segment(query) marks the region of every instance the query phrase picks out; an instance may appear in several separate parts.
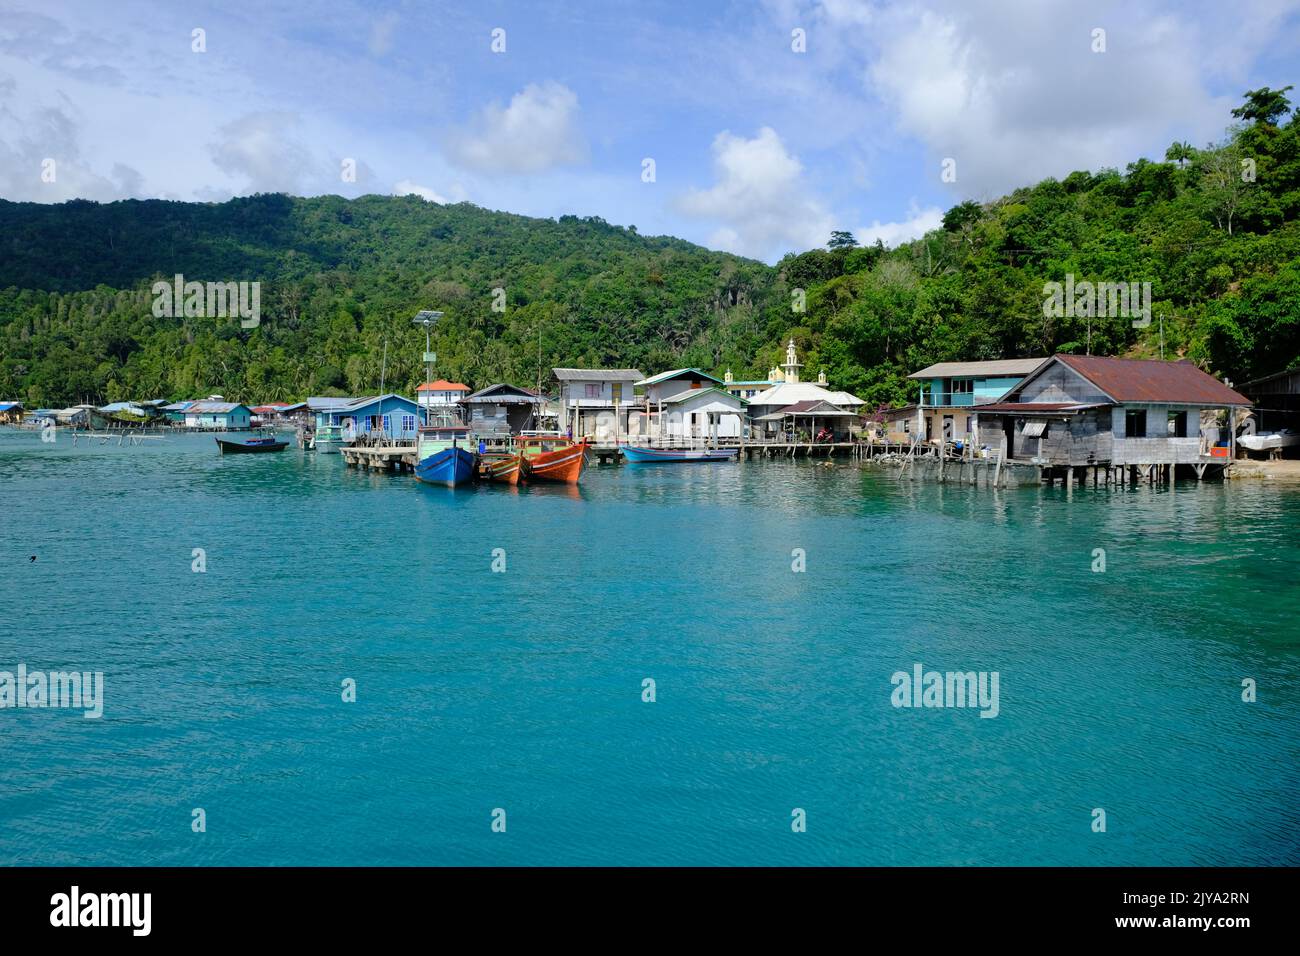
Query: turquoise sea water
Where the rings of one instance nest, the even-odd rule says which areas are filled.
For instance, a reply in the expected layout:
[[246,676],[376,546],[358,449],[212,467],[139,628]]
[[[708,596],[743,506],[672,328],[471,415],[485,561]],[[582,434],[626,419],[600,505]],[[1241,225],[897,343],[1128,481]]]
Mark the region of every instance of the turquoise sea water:
[[[0,709],[0,864],[1297,864],[1300,854],[1300,491],[1254,482],[1118,491],[992,490],[911,482],[845,462],[591,468],[581,487],[451,490],[346,469],[338,455],[219,456],[210,434],[139,447],[42,445],[37,434],[0,430],[0,668],[102,670],[106,701],[102,720],[68,710]],[[999,711],[893,708],[892,673],[924,669],[999,672]],[[207,833],[191,832],[192,808],[206,810]],[[1242,702],[1242,679],[1257,680],[1258,701]],[[791,832],[792,809],[806,810],[807,832]],[[1093,808],[1106,810],[1106,833],[1092,833]],[[506,810],[506,833],[491,832],[493,809]],[[192,572],[193,548],[206,550],[207,572]],[[343,679],[356,680],[357,702],[341,701]],[[655,680],[656,702],[642,702],[642,679]],[[1095,548],[1106,550],[1106,572],[1092,573]],[[493,549],[505,549],[506,571],[492,572]],[[806,552],[806,572],[791,571],[795,548]]]

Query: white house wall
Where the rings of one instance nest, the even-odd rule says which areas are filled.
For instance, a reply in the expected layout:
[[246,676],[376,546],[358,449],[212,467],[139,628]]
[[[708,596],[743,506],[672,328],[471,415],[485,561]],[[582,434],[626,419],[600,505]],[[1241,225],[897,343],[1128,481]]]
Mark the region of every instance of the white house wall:
[[[664,406],[662,437],[677,438],[698,437],[740,438],[744,413],[738,401],[730,401],[713,392],[696,399],[687,400],[674,406]],[[709,413],[715,413],[721,416],[714,430],[709,421]],[[692,429],[691,420],[692,413],[696,416],[696,425]]]

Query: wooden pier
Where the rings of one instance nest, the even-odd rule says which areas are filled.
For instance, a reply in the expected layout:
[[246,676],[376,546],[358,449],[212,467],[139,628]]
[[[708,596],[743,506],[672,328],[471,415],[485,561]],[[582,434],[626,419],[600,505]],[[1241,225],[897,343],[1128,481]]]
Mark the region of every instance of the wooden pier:
[[[703,449],[732,448],[738,450],[737,460],[791,458],[828,458],[838,456],[858,458],[871,458],[887,455],[905,456],[912,446],[895,442],[835,441],[828,442],[802,441],[771,441],[725,440],[715,441],[656,441],[648,443],[646,447],[673,449]],[[641,445],[640,441],[596,444],[589,446],[589,453],[600,464],[619,464],[623,459],[623,444]]]
[[958,450],[951,442],[943,445],[925,443],[911,446],[901,462],[898,478],[923,478],[940,482],[998,487],[1044,485],[1052,488],[1057,482],[1071,494],[1076,487],[1122,487],[1143,484],[1172,487],[1179,466],[1189,469],[1199,483],[1216,469],[1222,477],[1228,477],[1232,462],[1227,459],[1204,456],[1198,461],[1169,462],[1149,464],[1117,463],[1099,460],[1066,462],[1005,457],[1005,443],[983,456],[972,455],[970,447]]
[[352,446],[339,449],[347,466],[360,468],[370,471],[387,471],[391,472],[414,471],[417,463],[415,444],[400,444],[396,445]]

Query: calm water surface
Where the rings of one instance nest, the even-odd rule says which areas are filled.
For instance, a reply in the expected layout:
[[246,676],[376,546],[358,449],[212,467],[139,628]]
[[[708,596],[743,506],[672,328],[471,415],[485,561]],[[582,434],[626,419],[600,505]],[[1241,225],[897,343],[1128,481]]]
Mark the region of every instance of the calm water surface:
[[[0,668],[102,670],[107,701],[100,721],[66,710],[0,710],[0,864],[1300,864],[1300,491],[1251,482],[1130,491],[992,490],[907,482],[844,462],[592,468],[582,486],[450,491],[346,469],[338,455],[219,456],[210,434],[139,447],[42,445],[37,434],[0,430]],[[999,672],[1000,711],[892,708],[890,675],[920,661],[927,669]],[[507,833],[490,831],[492,809],[507,810]],[[207,811],[207,833],[190,832],[194,807]],[[1258,701],[1242,703],[1242,679],[1258,681]],[[794,807],[807,811],[807,833],[790,831]],[[1107,811],[1107,833],[1091,832],[1093,808]],[[207,573],[191,571],[193,548],[206,549]],[[643,678],[656,681],[657,702],[641,702]],[[357,702],[341,701],[343,679],[356,680]],[[1106,549],[1106,573],[1092,573],[1094,548]],[[791,572],[793,549],[806,551],[806,572]],[[492,572],[493,549],[505,549],[506,572]]]

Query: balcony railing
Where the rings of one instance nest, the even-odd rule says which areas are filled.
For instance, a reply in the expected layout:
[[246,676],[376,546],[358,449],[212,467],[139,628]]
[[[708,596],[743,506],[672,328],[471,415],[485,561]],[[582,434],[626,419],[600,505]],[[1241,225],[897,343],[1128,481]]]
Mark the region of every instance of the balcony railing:
[[[614,400],[609,397],[596,397],[590,398],[583,396],[565,396],[561,404],[570,408],[613,408]],[[620,410],[628,409],[633,404],[625,399],[618,402]]]
[[997,401],[999,395],[974,392],[928,392],[922,392],[920,404],[924,407],[965,407]]

